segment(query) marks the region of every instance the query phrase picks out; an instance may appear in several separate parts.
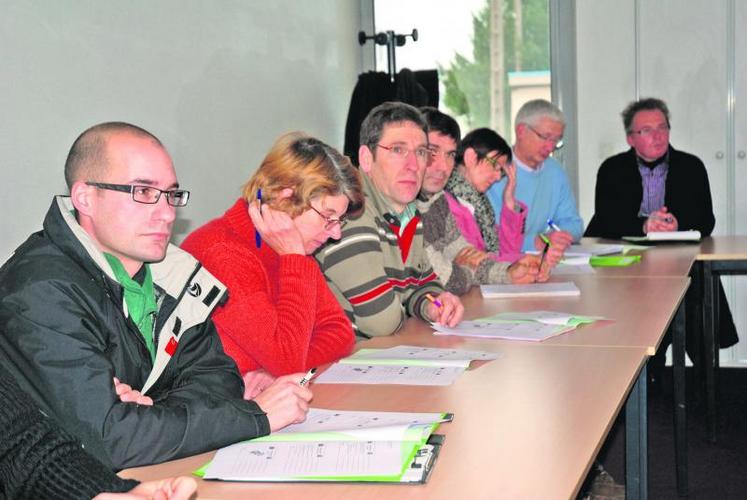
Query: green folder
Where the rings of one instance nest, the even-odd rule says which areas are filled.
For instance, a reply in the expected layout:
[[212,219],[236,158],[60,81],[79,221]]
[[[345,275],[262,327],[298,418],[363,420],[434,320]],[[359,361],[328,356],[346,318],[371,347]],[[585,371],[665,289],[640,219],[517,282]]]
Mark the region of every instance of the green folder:
[[594,267],[625,267],[640,262],[641,258],[641,255],[625,255],[621,256],[614,255],[610,256],[591,256],[589,263]]

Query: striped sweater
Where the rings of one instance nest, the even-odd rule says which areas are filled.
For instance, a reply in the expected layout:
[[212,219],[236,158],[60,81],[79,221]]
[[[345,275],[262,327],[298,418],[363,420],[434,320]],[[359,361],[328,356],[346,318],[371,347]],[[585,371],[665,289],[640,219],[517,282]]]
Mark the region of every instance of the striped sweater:
[[361,216],[346,225],[339,241],[329,243],[316,253],[316,257],[332,290],[353,324],[356,335],[360,338],[389,335],[397,331],[408,316],[415,316],[425,320],[426,293],[440,294],[443,288],[431,266],[423,247],[423,226],[418,213],[404,228],[400,228],[398,220],[386,200],[363,174],[363,186],[366,197],[365,209]]

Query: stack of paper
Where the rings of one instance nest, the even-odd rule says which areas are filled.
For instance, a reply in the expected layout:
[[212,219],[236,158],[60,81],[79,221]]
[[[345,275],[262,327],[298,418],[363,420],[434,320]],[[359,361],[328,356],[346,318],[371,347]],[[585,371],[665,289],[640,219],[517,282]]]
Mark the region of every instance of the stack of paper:
[[483,298],[510,298],[527,297],[550,296],[576,296],[580,295],[580,291],[574,282],[556,282],[554,283],[512,284],[492,285],[481,285],[480,288]]
[[311,408],[304,423],[292,425],[270,436],[235,444],[219,450],[211,462],[195,473],[207,479],[277,482],[298,481],[321,481],[424,482],[437,455],[441,443],[429,439],[436,426],[453,418],[452,414],[438,413],[408,413],[329,410]]
[[362,349],[351,356],[336,363],[315,379],[315,383],[389,384],[410,385],[449,385],[467,368],[472,360],[496,360],[497,354],[478,351],[467,351],[456,349],[446,349],[410,346],[398,346],[388,349]]
[[507,312],[471,321],[464,321],[452,329],[434,324],[435,335],[450,335],[514,340],[541,341],[554,336],[571,331],[581,324],[593,322],[604,318],[596,316],[584,316],[552,311],[535,311],[520,313]]
[[684,241],[696,242],[701,240],[701,233],[696,230],[689,230],[687,231],[655,232],[650,232],[643,236],[623,236],[624,240],[636,242],[661,242]]

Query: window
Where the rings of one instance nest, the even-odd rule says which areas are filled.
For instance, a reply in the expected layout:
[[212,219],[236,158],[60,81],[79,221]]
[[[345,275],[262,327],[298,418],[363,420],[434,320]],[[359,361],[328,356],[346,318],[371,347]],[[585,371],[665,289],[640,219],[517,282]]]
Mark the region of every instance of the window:
[[[438,68],[440,84],[440,108],[457,118],[465,132],[478,127],[487,126],[495,129],[511,142],[513,138],[513,119],[518,108],[526,101],[536,98],[551,99],[549,28],[549,11],[548,0],[463,0],[459,2],[447,0],[375,0],[375,32],[393,30],[399,34],[410,34],[415,27],[420,38],[415,42],[408,38],[405,46],[397,48],[396,57],[397,70],[407,67],[413,70]],[[378,71],[386,71],[387,61],[386,47],[376,46],[376,62]],[[494,18],[502,22],[491,23]]]

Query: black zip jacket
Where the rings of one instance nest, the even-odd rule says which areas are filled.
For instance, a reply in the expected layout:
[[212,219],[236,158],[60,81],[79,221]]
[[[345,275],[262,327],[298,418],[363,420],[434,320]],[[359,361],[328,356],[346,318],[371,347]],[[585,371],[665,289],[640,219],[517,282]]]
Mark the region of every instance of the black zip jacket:
[[[191,256],[171,244],[165,260],[151,266],[159,307],[156,319],[156,339],[165,369],[155,371],[142,336],[123,306],[123,291],[104,257],[72,215],[72,205],[68,197],[56,197],[45,219],[43,231],[31,235],[0,270],[0,361],[42,409],[83,442],[84,447],[99,459],[117,469],[157,463],[215,449],[231,443],[270,433],[268,419],[255,402],[243,400],[243,382],[232,359],[225,355],[209,314],[226,294],[224,287]],[[153,407],[120,402],[113,385],[113,376],[137,389],[145,390],[154,401]]]

